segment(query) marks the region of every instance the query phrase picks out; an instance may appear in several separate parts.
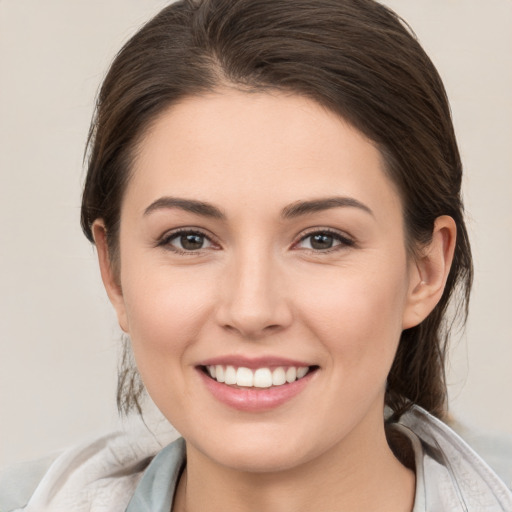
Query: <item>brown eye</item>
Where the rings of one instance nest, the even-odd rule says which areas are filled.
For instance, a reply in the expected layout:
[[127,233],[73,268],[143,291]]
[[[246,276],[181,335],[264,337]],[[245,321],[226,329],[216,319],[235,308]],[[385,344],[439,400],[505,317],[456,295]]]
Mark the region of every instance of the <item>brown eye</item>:
[[179,252],[190,252],[197,251],[211,247],[213,244],[207,236],[199,232],[184,231],[172,234],[163,241],[162,245]]
[[321,234],[316,234],[310,237],[310,243],[312,248],[317,250],[321,250],[328,249],[332,247],[334,243],[334,237],[329,234],[319,233]]
[[205,236],[194,234],[189,234],[187,235],[181,235],[179,238],[180,243],[182,248],[186,250],[197,250],[203,248],[204,240]]
[[354,245],[354,242],[350,239],[338,233],[327,231],[318,231],[310,234],[302,238],[297,245],[298,248],[321,252],[330,250],[339,247],[340,248]]

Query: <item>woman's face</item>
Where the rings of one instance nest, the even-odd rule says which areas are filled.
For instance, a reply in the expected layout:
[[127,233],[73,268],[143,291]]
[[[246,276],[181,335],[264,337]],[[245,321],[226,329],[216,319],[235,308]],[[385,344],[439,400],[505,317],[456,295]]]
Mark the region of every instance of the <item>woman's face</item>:
[[414,324],[410,297],[419,275],[416,266],[407,258],[400,197],[383,169],[379,152],[361,133],[311,100],[291,95],[222,90],[208,96],[188,98],[165,112],[152,126],[142,141],[121,209],[119,289],[110,292],[123,329],[131,336],[137,364],[149,394],[171,423],[184,435],[188,448],[213,462],[239,469],[261,471],[289,468],[328,454],[343,453],[353,445],[372,442],[372,437],[381,427],[386,380],[403,328]]

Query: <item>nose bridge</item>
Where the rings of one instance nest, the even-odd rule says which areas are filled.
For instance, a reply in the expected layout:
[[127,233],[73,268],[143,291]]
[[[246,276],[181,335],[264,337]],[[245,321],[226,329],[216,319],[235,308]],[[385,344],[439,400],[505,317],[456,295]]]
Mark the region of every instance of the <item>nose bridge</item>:
[[233,253],[229,269],[229,276],[226,275],[220,319],[224,327],[234,329],[246,337],[258,337],[270,331],[285,327],[291,321],[291,313],[286,301],[282,284],[283,278],[279,263],[271,249],[256,242],[243,247]]

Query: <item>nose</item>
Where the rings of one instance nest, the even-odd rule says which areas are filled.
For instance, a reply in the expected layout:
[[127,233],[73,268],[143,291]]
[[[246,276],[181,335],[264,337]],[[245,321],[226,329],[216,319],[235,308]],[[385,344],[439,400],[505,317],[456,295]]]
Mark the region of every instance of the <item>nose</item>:
[[228,272],[220,288],[221,298],[217,311],[217,321],[224,329],[234,332],[246,339],[260,339],[272,333],[281,331],[290,325],[292,321],[292,307],[287,299],[282,266],[267,254],[254,251],[250,254],[234,256]]

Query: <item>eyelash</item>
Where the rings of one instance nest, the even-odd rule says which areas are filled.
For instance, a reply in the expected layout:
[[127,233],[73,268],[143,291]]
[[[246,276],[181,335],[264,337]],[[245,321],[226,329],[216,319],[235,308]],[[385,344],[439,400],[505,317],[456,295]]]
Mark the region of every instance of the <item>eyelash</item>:
[[[303,249],[314,254],[324,254],[355,246],[355,241],[347,236],[335,230],[328,228],[314,228],[310,231],[305,233],[298,241],[293,243],[292,247],[296,246],[302,242],[315,235],[328,235],[332,237],[340,243],[324,250],[316,249]],[[158,241],[157,246],[162,247],[181,255],[193,256],[201,253],[205,249],[191,250],[183,250],[172,246],[170,242],[184,235],[194,235],[203,237],[215,246],[216,242],[208,235],[200,230],[186,228],[182,228],[165,235]]]
[[183,228],[171,232],[164,235],[161,240],[157,244],[157,246],[166,248],[171,251],[181,255],[192,256],[200,253],[205,249],[191,250],[183,250],[172,246],[171,242],[181,236],[188,235],[194,235],[206,238],[211,244],[216,244],[210,236],[198,229]]
[[328,228],[312,228],[311,230],[306,232],[298,241],[293,244],[295,246],[307,239],[316,235],[327,235],[331,236],[340,243],[324,250],[304,249],[311,253],[316,254],[323,254],[330,253],[335,251],[342,250],[348,247],[352,247],[355,245],[355,241],[351,238],[350,238],[345,234],[343,234],[338,231]]

